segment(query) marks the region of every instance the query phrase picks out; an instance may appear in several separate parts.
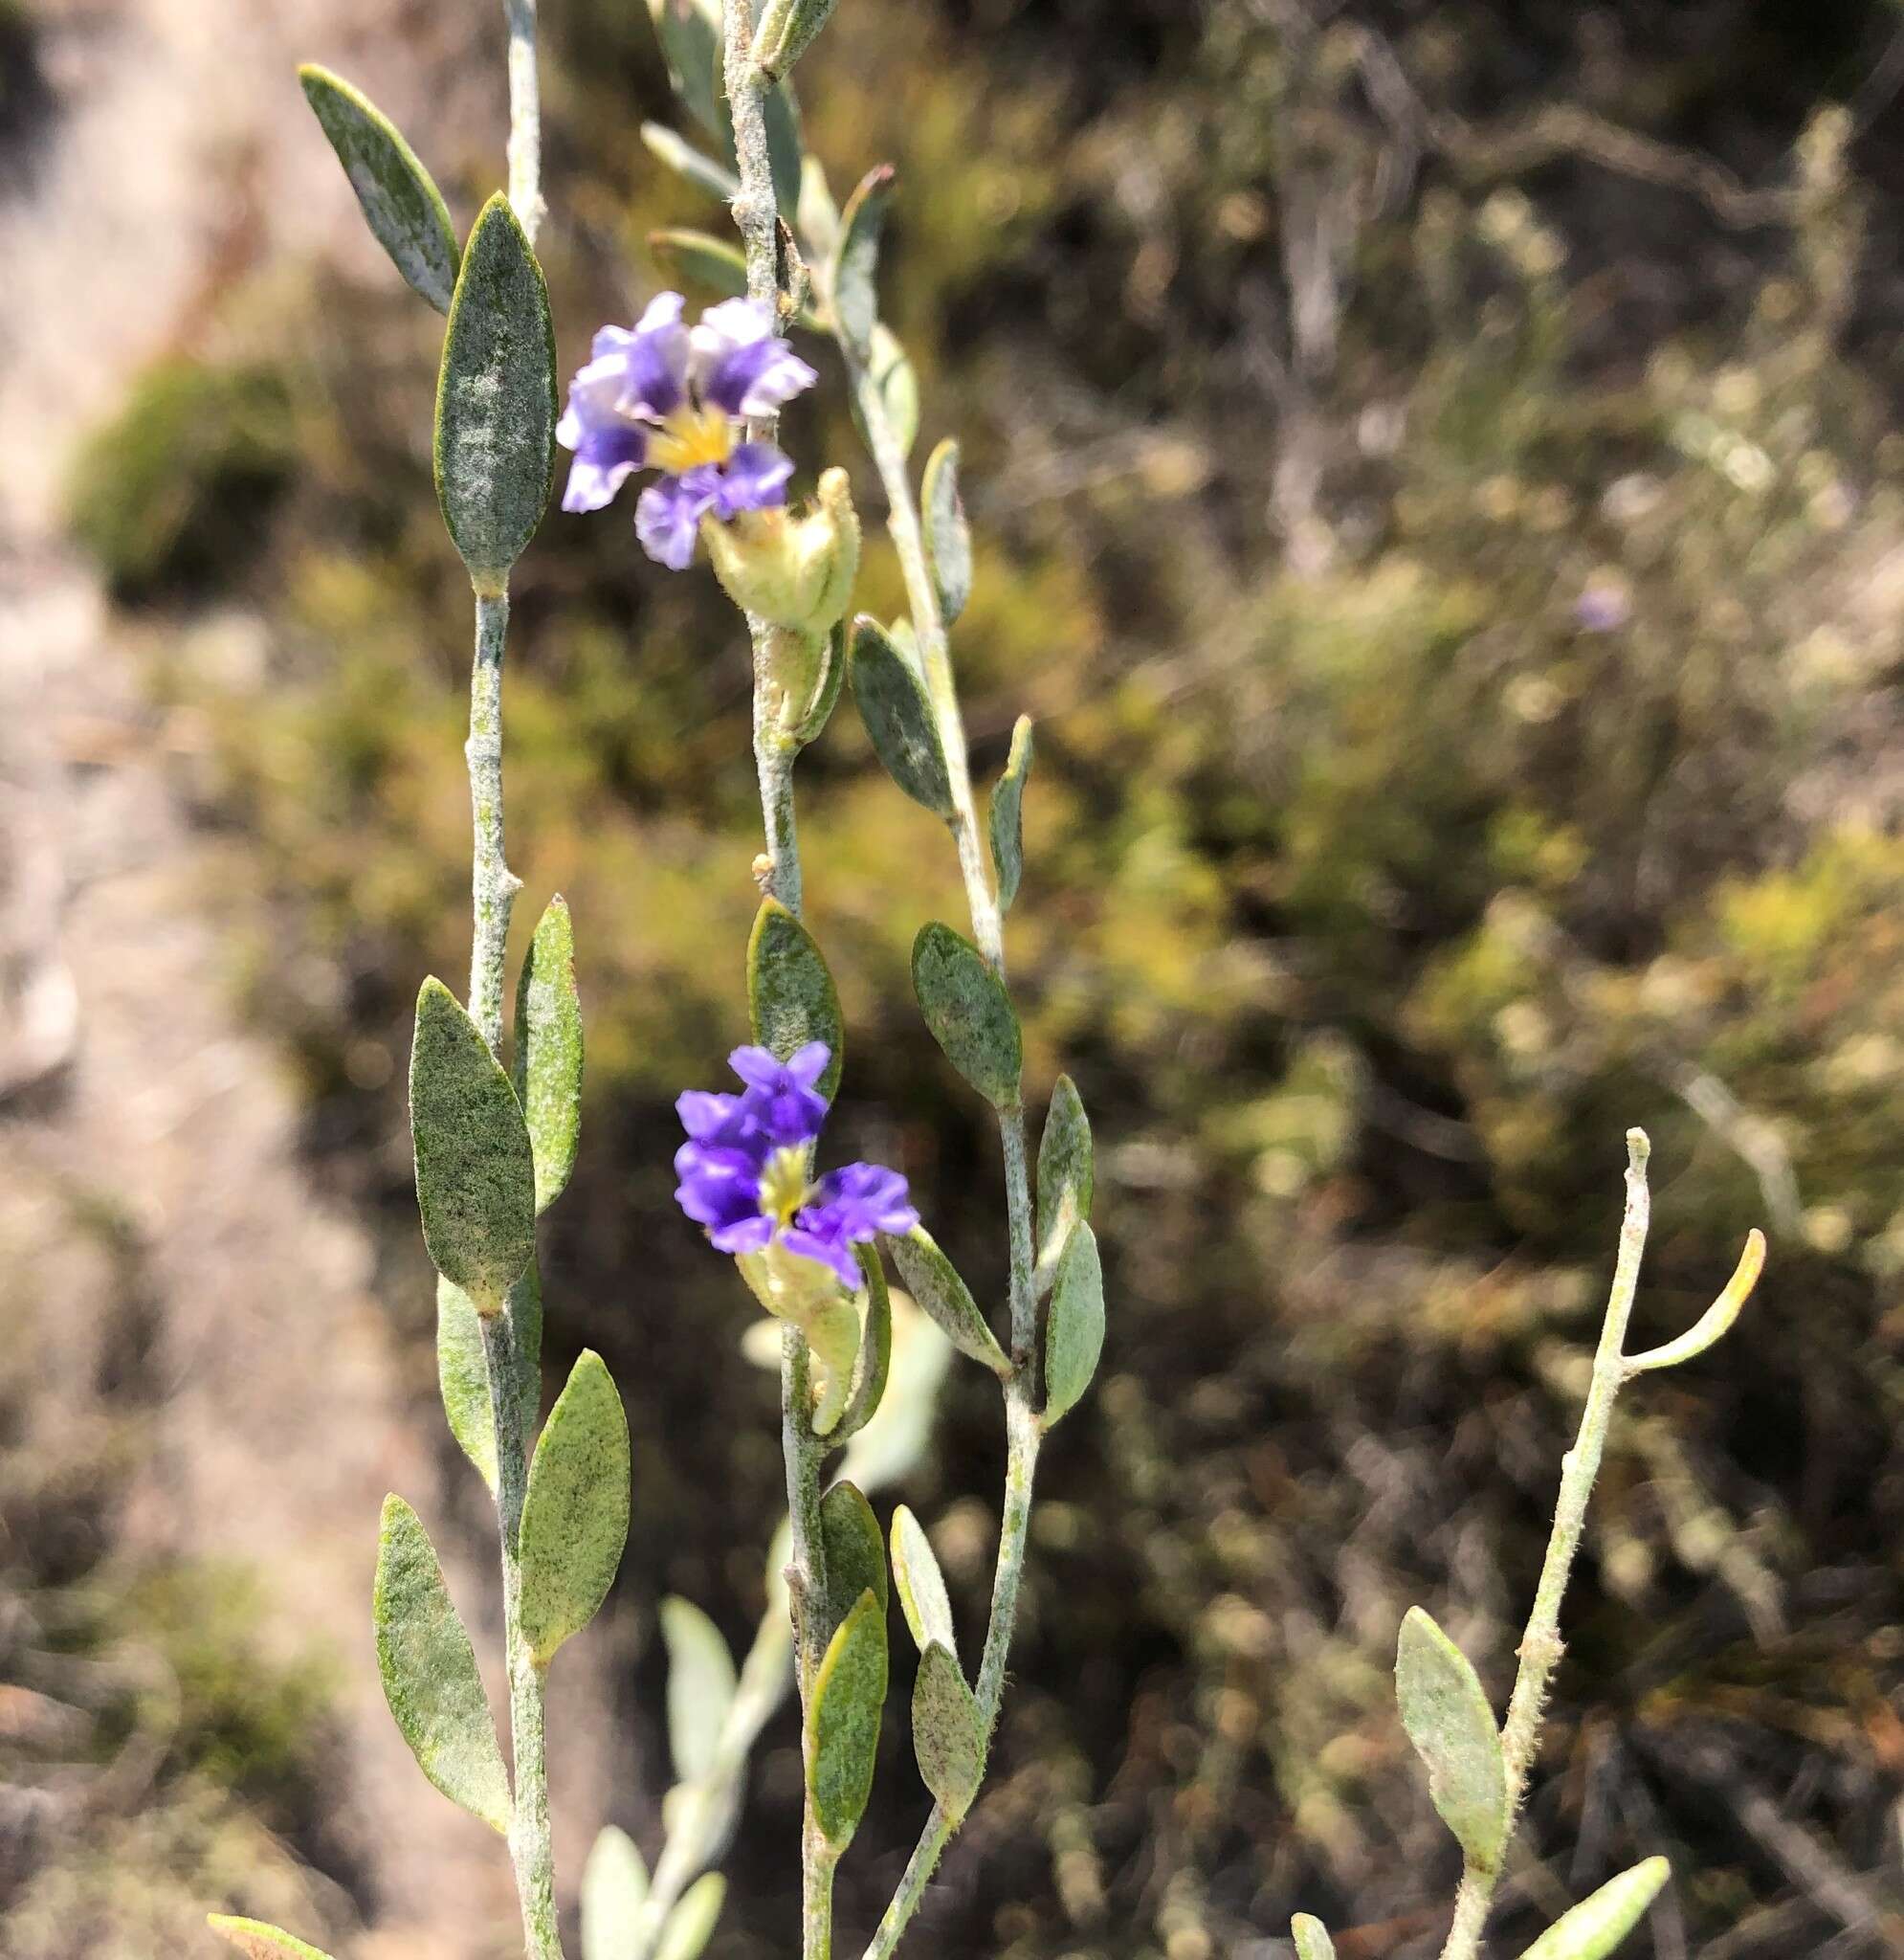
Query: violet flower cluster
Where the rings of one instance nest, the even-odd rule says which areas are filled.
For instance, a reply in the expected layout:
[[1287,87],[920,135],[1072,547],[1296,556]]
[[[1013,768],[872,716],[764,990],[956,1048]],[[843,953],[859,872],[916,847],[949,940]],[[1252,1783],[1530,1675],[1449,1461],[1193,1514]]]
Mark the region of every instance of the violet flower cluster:
[[744,440],[743,418],[771,413],[815,382],[816,372],[774,333],[771,308],[742,298],[709,307],[692,329],[682,323],[683,297],[665,291],[652,301],[633,330],[606,325],[595,335],[590,361],[575,374],[556,436],[575,454],[562,501],[565,511],[596,511],[610,502],[631,474],[648,467],[662,473],[637,499],[634,529],[647,555],[674,569],[690,565],[702,518],[727,522],[743,512],[783,506],[793,463],[772,443]]
[[827,1044],[814,1041],[783,1063],[764,1048],[747,1045],[732,1052],[730,1065],[745,1086],[742,1095],[689,1091],[675,1104],[689,1138],[675,1154],[676,1200],[689,1217],[707,1228],[710,1242],[720,1252],[742,1257],[780,1249],[828,1267],[849,1290],[861,1285],[861,1274],[852,1247],[884,1234],[905,1234],[919,1222],[902,1174],[866,1162],[849,1164],[813,1182],[810,1157],[830,1107],[816,1086],[830,1058]]

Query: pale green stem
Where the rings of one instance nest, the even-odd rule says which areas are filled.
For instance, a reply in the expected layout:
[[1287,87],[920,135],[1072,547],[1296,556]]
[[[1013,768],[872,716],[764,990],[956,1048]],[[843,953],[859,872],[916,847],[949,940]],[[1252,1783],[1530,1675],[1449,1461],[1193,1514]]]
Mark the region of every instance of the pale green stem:
[[500,1059],[506,949],[513,901],[521,884],[507,866],[504,849],[501,699],[504,646],[509,608],[506,587],[491,591],[478,591],[476,598],[476,643],[472,673],[469,732],[465,747],[471,790],[473,831],[473,931],[469,1012],[492,1050]]
[[[887,497],[889,528],[904,579],[923,676],[946,759],[954,811],[951,821],[976,945],[995,972],[1005,979],[1003,923],[987,865],[970,777],[967,747],[944,624],[926,557],[922,528],[905,456],[877,388],[847,336],[838,340],[872,457]],[[991,1607],[976,1694],[987,1748],[996,1724],[1026,1556],[1033,1481],[1041,1435],[1036,1410],[1036,1308],[1031,1195],[1023,1108],[1015,1102],[997,1112],[1005,1171],[1009,1242],[1012,1373],[1005,1388],[1007,1443],[1007,1479]],[[865,1960],[887,1960],[906,1929],[957,1822],[936,1803],[892,1900],[865,1954]]]
[[[1649,1197],[1646,1172],[1650,1147],[1643,1130],[1628,1130],[1625,1210],[1613,1280],[1577,1440],[1563,1459],[1555,1519],[1534,1601],[1518,1650],[1519,1665],[1501,1734],[1510,1818],[1517,1813],[1525,1795],[1549,1685],[1564,1649],[1559,1631],[1560,1614],[1604,1451],[1615,1400],[1629,1372],[1624,1351],[1649,1221]],[[1442,1960],[1475,1960],[1500,1868],[1483,1868],[1472,1860],[1465,1867]]]
[[[819,1520],[820,1472],[824,1447],[813,1432],[806,1336],[790,1323],[784,1327],[782,1421],[791,1542],[788,1580],[803,1715],[809,1711],[813,1683],[824,1651],[826,1575]],[[777,309],[780,295],[777,217],[765,129],[764,100],[768,83],[750,55],[756,18],[752,0],[728,0],[725,8],[724,79],[732,116],[739,189],[731,207],[745,251],[749,297]],[[766,845],[764,887],[798,916],[802,893],[791,776],[795,751],[772,726],[769,679],[770,634],[764,620],[748,616],[755,673],[755,748]],[[802,1836],[803,1960],[830,1960],[832,1859],[820,1836],[808,1781]],[[749,439],[772,440],[777,417],[751,418]]]
[[520,1901],[528,1960],[563,1960],[556,1909],[544,1749],[544,1681],[520,1630],[520,1530],[526,1481],[522,1414],[512,1317],[507,1312],[481,1318],[495,1437],[506,1669],[511,1715],[515,1796],[508,1840]]
[[504,0],[509,34],[508,66],[510,108],[510,131],[507,149],[510,204],[532,246],[546,208],[541,193],[541,133],[537,43],[537,0]]

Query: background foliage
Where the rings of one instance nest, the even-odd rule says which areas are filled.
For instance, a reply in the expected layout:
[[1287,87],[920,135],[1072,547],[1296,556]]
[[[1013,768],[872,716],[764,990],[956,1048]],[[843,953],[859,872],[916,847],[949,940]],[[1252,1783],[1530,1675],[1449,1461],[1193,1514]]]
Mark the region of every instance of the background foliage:
[[[1771,1277],[1735,1337],[1693,1371],[1630,1397],[1595,1508],[1524,1866],[1504,1892],[1503,1949],[1612,1870],[1665,1848],[1681,1878],[1634,1955],[1904,1952],[1898,1869],[1904,1069],[1898,668],[1904,581],[1894,15],[1881,5],[1379,5],[1265,0],[845,4],[801,79],[811,141],[841,190],[875,161],[898,162],[890,312],[925,382],[925,443],[958,433],[979,550],[975,596],[954,637],[979,765],[995,773],[1019,710],[1038,718],[1024,889],[1009,928],[1033,1083],[1072,1071],[1096,1122],[1112,1325],[1100,1392],[1053,1446],[994,1777],[919,1926],[920,1949],[1030,1955],[1273,1952],[1293,1906],[1322,1913],[1347,1957],[1430,1952],[1453,1867],[1409,1764],[1386,1679],[1401,1611],[1422,1598],[1503,1692],[1612,1246],[1624,1126],[1653,1134],[1655,1242],[1636,1342],[1688,1324],[1756,1221],[1772,1230]],[[216,337],[144,373],[73,471],[75,531],[153,631],[150,685],[212,731],[191,787],[205,820],[242,836],[246,885],[223,896],[244,998],[296,1061],[323,1173],[384,1225],[387,1300],[425,1356],[432,1293],[411,1220],[400,1083],[416,976],[464,958],[463,595],[428,488],[434,321],[405,293],[281,264],[222,296]],[[508,727],[513,865],[576,914],[591,1066],[582,1161],[547,1259],[552,1379],[586,1342],[621,1382],[638,1452],[626,1592],[686,1592],[742,1631],[778,1474],[767,1385],[733,1358],[748,1303],[672,1210],[673,1098],[739,1039],[755,834],[745,651],[712,580],[655,575],[619,521],[552,519],[519,572]],[[910,1010],[905,956],[920,921],[957,913],[933,819],[895,796],[847,708],[803,763],[808,902],[850,1020],[842,1148],[900,1164],[961,1268],[1001,1294],[984,1125]],[[631,138],[668,100],[641,8],[550,4],[550,274],[565,368],[656,285],[648,232],[710,217]],[[985,1383],[954,1373],[936,1470],[918,1491],[964,1619],[979,1624],[999,1466]],[[757,1779],[721,1950],[776,1950],[793,1911],[794,1736],[782,1725]],[[848,1933],[875,1911],[925,1809],[895,1737],[839,1906]],[[788,415],[788,449],[873,493],[833,376]],[[459,131],[430,156],[465,224],[495,175],[484,139]],[[289,1716],[261,1705],[204,1720],[265,1761]],[[269,621],[255,660],[202,622],[236,605]],[[873,550],[862,592],[894,611],[897,568]]]

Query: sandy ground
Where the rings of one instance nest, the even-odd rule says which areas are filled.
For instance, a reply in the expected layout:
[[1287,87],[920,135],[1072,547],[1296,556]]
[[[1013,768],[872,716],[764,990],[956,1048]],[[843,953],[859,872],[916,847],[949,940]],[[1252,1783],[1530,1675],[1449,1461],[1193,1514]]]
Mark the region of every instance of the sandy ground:
[[[295,61],[310,55],[346,69],[402,119],[450,115],[439,82],[448,53],[422,10],[380,0],[125,0],[55,7],[46,64],[57,101],[28,180],[0,194],[0,1236],[33,1244],[75,1190],[103,1193],[129,1213],[150,1256],[164,1395],[126,1534],[132,1546],[267,1564],[286,1648],[329,1647],[346,1670],[346,1836],[369,1877],[373,1928],[352,1959],[470,1960],[508,1949],[515,1915],[500,1843],[428,1790],[387,1721],[369,1654],[367,1609],[378,1503],[394,1485],[430,1510],[441,1487],[441,1445],[412,1355],[400,1363],[370,1284],[367,1242],[311,1189],[296,1151],[296,1107],[269,1049],[238,1026],[230,1003],[213,845],[192,833],[174,790],[170,752],[183,735],[142,701],[128,635],[59,537],[56,485],[73,436],[115,406],[129,369],[170,346],[195,345],[225,284],[277,253],[373,254],[295,88]],[[77,1269],[55,1303],[38,1294],[51,1371],[88,1340],[88,1280]],[[452,1584],[478,1619],[491,1576],[452,1560]],[[563,1848],[572,1876],[587,1828],[578,1816]]]

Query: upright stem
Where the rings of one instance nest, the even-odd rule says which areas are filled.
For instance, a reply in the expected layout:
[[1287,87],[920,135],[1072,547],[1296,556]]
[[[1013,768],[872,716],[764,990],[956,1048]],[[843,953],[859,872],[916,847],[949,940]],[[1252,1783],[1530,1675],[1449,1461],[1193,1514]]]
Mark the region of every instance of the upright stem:
[[473,931],[469,1012],[493,1052],[500,1054],[507,940],[513,902],[521,883],[507,867],[504,847],[501,687],[505,636],[509,606],[505,588],[476,596],[476,643],[472,673],[469,732],[465,747],[471,789],[473,830]]
[[497,1496],[505,1633],[505,1659],[512,1723],[515,1800],[509,1836],[528,1960],[562,1960],[554,1889],[554,1875],[546,1784],[543,1672],[534,1659],[520,1628],[520,1530],[526,1481],[521,1396],[512,1317],[505,1312],[481,1318],[497,1453]]
[[755,668],[753,738],[764,833],[764,863],[756,867],[761,887],[798,917],[803,905],[803,886],[791,773],[798,751],[778,726],[775,712],[775,693],[764,662],[757,657]]
[[[1525,1794],[1549,1685],[1564,1649],[1559,1631],[1560,1614],[1604,1451],[1615,1400],[1629,1372],[1624,1351],[1649,1221],[1649,1196],[1646,1173],[1650,1146],[1643,1130],[1628,1130],[1625,1210],[1613,1280],[1577,1440],[1563,1459],[1555,1520],[1530,1615],[1518,1649],[1519,1664],[1502,1733],[1510,1817],[1518,1811]],[[1442,1960],[1474,1960],[1500,1871],[1470,1863],[1465,1867]]]
[[504,0],[509,34],[508,69],[510,102],[510,132],[507,148],[510,204],[532,246],[545,209],[541,192],[541,139],[537,43],[537,0]]
[[[888,524],[904,580],[924,679],[944,750],[954,810],[951,823],[977,947],[1002,980],[1006,973],[1002,917],[986,863],[970,776],[967,747],[944,623],[926,556],[922,528],[905,456],[874,380],[846,337],[839,342],[872,457],[888,499]],[[976,1694],[987,1747],[997,1721],[1025,1561],[1035,1468],[1042,1435],[1036,1409],[1036,1305],[1032,1211],[1024,1112],[1016,1102],[998,1111],[1006,1187],[1009,1248],[1012,1373],[1005,1388],[1007,1458],[999,1549],[988,1622]],[[956,1822],[936,1803],[892,1900],[865,1954],[865,1960],[888,1960],[912,1918]]]

